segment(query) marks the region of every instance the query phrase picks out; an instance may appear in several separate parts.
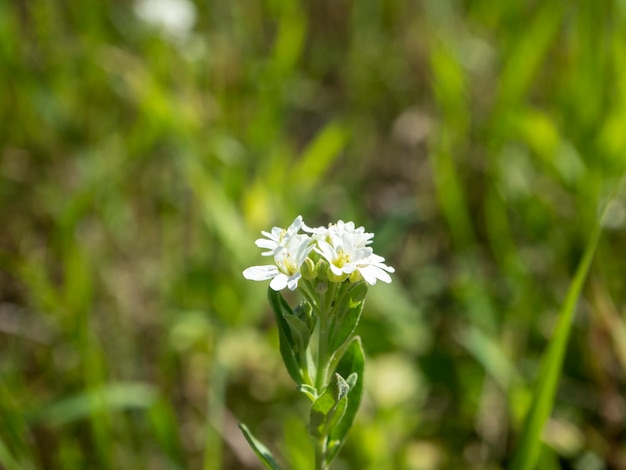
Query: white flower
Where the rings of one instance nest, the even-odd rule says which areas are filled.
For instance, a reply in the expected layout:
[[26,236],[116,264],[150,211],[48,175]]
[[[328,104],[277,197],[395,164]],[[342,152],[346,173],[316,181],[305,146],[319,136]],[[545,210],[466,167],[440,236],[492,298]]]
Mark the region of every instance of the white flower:
[[[257,266],[250,267],[243,271],[243,276],[247,279],[251,280],[262,281],[271,279],[270,286],[274,291],[279,291],[287,287],[292,291],[296,289],[299,281],[302,276],[300,269],[306,258],[313,248],[310,237],[306,235],[299,235],[295,234],[286,239],[274,256],[275,265]],[[281,239],[281,243],[285,240]]]
[[377,279],[378,279],[386,283],[391,283],[391,278],[388,273],[392,273],[396,270],[392,267],[384,264],[384,258],[373,253],[372,253],[365,262],[357,263],[357,269],[367,283],[371,285],[375,284]]
[[356,271],[369,285],[374,285],[378,279],[387,283],[391,283],[391,278],[388,273],[396,271],[391,267],[384,264],[384,258],[374,254],[372,248],[364,246],[371,239],[370,235],[360,231],[356,233],[353,225],[346,230],[341,229],[343,233],[329,233],[326,240],[318,240],[315,251],[321,255],[328,261],[330,271],[338,280],[345,279],[349,276],[354,276]]
[[335,224],[331,224],[328,231],[341,237],[345,234],[347,234],[352,237],[352,241],[355,246],[359,248],[364,247],[372,243],[372,240],[375,234],[366,232],[363,226],[355,228],[355,223],[350,221],[346,223],[340,220]]
[[316,227],[310,227],[303,223],[302,229],[304,232],[309,233],[312,241],[316,243],[319,239],[320,240],[327,238],[329,232],[329,228],[324,226]]
[[[366,232],[363,227],[356,227],[354,222],[339,221],[326,227],[311,228],[304,224],[302,217],[298,215],[288,228],[273,227],[270,232],[261,232],[266,237],[256,240],[256,245],[267,250],[261,255],[274,257],[275,265],[254,266],[245,270],[243,274],[247,279],[260,281],[271,279],[270,287],[278,292],[286,287],[295,291],[302,276],[301,268],[310,252],[314,250],[329,263],[328,279],[334,282],[341,282],[349,278],[352,283],[364,280],[369,284],[374,285],[378,279],[387,283],[391,282],[390,274],[396,271],[384,263],[384,258],[373,253],[372,248],[366,245],[370,245],[375,234]],[[316,276],[316,268],[312,268],[311,275]],[[299,234],[301,229],[307,234]]]
[[340,220],[335,224],[330,223],[328,227],[309,227],[304,224],[302,226],[302,230],[312,234],[312,239],[316,241],[321,240],[326,240],[328,243],[332,237],[341,237],[345,234],[349,235],[353,238],[353,242],[356,247],[364,247],[371,244],[374,234],[365,232],[364,227],[355,228],[354,222],[345,222]]
[[303,226],[303,218],[299,215],[294,220],[290,226],[286,229],[283,229],[279,227],[273,227],[270,232],[262,231],[261,233],[267,238],[261,238],[256,240],[255,243],[258,247],[270,250],[262,253],[263,256],[274,256],[280,252],[299,231]]

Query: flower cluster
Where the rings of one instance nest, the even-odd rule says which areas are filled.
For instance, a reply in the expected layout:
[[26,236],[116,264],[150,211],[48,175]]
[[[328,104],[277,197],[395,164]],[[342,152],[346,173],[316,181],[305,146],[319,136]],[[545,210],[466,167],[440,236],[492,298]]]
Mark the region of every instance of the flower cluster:
[[304,223],[302,217],[298,216],[286,230],[275,226],[270,232],[262,232],[265,238],[256,240],[256,245],[267,250],[261,255],[274,257],[274,264],[247,268],[243,273],[246,279],[259,281],[270,280],[270,287],[277,292],[286,287],[293,291],[297,288],[302,277],[311,280],[316,278],[338,283],[348,280],[353,283],[363,281],[373,286],[378,280],[388,283],[392,281],[388,273],[393,273],[394,269],[384,263],[384,258],[375,254],[370,246],[374,234],[365,232],[363,227],[355,227],[355,223],[339,221],[326,227],[311,228]]

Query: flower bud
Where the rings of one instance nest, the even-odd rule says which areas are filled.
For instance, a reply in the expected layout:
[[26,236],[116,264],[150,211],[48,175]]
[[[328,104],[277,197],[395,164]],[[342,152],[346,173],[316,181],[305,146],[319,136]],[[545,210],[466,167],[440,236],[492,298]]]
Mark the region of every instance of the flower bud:
[[317,267],[311,259],[311,258],[307,257],[302,265],[300,269],[302,276],[305,280],[312,280],[316,278],[318,273]]
[[363,278],[360,272],[361,271],[356,270],[350,274],[349,278],[348,278],[350,283],[357,283],[363,281]]
[[344,281],[348,278],[349,275],[345,273],[341,273],[340,275],[335,274],[332,270],[328,270],[327,274],[329,282],[330,281],[336,283],[340,283]]
[[328,279],[328,270],[329,266],[327,261],[323,258],[322,258],[317,262],[316,266],[317,276],[318,279],[323,281]]

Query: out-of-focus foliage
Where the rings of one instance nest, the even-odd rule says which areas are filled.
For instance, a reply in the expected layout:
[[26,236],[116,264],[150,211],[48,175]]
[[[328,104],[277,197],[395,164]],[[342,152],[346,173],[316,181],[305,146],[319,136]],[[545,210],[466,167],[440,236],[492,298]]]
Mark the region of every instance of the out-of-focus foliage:
[[[261,261],[253,242],[261,229],[287,224],[298,214],[320,225],[336,219],[353,220],[377,234],[373,245],[397,270],[393,284],[372,287],[359,330],[368,356],[364,404],[336,468],[429,470],[451,468],[499,469],[507,467],[516,447],[543,351],[549,343],[559,309],[600,208],[626,167],[626,3],[617,0],[577,1],[328,0],[312,1],[251,0],[15,1],[0,4],[0,468],[253,468],[257,465],[236,425],[243,418],[290,469],[310,469],[311,454],[301,416],[304,408],[280,363],[276,329],[265,300],[265,286],[244,281],[241,269]],[[546,427],[539,468],[626,469],[626,269],[625,194],[609,203],[601,240],[574,320],[554,409]]]

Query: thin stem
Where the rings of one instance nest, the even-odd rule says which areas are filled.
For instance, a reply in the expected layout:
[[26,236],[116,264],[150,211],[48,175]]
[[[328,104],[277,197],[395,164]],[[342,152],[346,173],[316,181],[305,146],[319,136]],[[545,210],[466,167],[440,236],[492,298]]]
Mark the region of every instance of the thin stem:
[[351,290],[352,286],[346,286],[346,283],[340,283],[339,286],[339,291],[334,293],[339,298],[334,302],[334,306],[331,302],[331,309],[328,315],[330,319],[333,319],[330,323],[329,338],[334,334],[335,327],[337,322],[337,318],[338,311],[341,306],[344,299],[350,290]]
[[300,290],[306,300],[310,303],[313,308],[319,312],[320,308],[319,302],[316,298],[316,296],[311,293],[312,287],[309,280],[301,283],[301,288]]
[[329,323],[331,312],[333,308],[333,300],[337,286],[337,283],[329,283],[328,289],[324,294],[323,309],[319,310],[318,354],[318,359],[316,381],[316,389],[320,395],[327,385],[328,368],[331,351],[328,351],[329,335]]
[[326,311],[320,312],[319,319],[318,344],[317,370],[316,377],[316,388],[319,396],[326,387],[326,379],[328,358],[327,357],[328,354],[327,349],[328,343],[327,339],[328,333],[328,316]]
[[332,309],[333,303],[334,298],[338,283],[330,282],[327,291],[326,290],[324,301],[325,299],[325,308],[327,315],[329,314]]
[[[323,298],[323,307],[318,310],[319,325],[318,338],[318,349],[316,379],[316,388],[318,395],[322,394],[327,385],[328,368],[332,351],[328,351],[329,341],[329,326],[330,316],[333,309],[333,301],[338,284],[330,282]],[[327,469],[326,454],[327,448],[327,436],[322,436],[316,441],[315,470],[323,470]]]
[[[350,344],[354,336],[354,332],[352,332],[336,350],[332,352],[329,358],[328,370],[334,371],[347,348]],[[338,309],[340,308],[343,302],[346,297],[355,286],[351,284],[344,284],[340,285],[338,296],[339,298],[335,304],[331,313],[331,316],[335,315],[339,315]],[[329,333],[332,337],[334,333],[335,322],[332,323]]]
[[[316,388],[318,396],[321,395],[326,386],[327,364],[328,366],[327,351],[327,336],[328,316],[326,310],[319,315],[319,340],[318,359],[316,375]],[[315,456],[315,470],[326,470],[326,436],[323,436],[316,441]]]
[[315,470],[326,470],[328,467],[326,463],[326,436],[317,440],[316,443],[315,466]]
[[305,365],[301,370],[303,375],[303,380],[305,384],[312,386],[315,384],[311,376],[309,367],[310,363],[310,351],[307,347],[306,351],[300,352],[300,363]]

